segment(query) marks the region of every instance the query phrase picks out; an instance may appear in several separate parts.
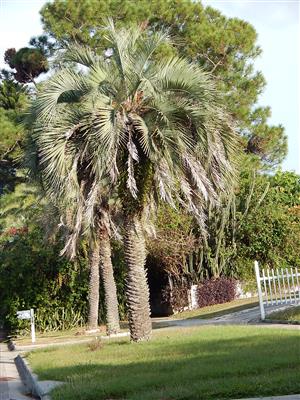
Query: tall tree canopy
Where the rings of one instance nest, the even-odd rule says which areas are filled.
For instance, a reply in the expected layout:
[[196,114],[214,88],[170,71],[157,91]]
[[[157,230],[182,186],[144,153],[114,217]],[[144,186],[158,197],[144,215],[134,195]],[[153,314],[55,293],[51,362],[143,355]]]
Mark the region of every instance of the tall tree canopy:
[[16,180],[15,168],[19,165],[19,158],[24,138],[24,130],[19,123],[21,118],[22,113],[26,107],[28,94],[26,89],[24,86],[13,80],[12,74],[6,71],[2,71],[0,75],[0,194],[6,188],[12,188]]
[[204,7],[200,1],[184,0],[140,0],[136,2],[129,0],[56,0],[45,5],[41,11],[43,25],[46,32],[62,45],[66,45],[71,41],[89,45],[99,50],[108,45],[103,38],[103,32],[100,28],[103,23],[103,17],[112,16],[118,25],[127,26],[133,23],[142,23],[147,26],[153,31],[163,28],[169,29],[170,34],[178,38],[176,50],[163,48],[161,52],[175,51],[180,55],[196,62],[203,68],[213,74],[217,80],[218,86],[225,95],[228,108],[238,123],[240,132],[244,139],[244,145],[245,151],[250,152],[267,168],[272,167],[281,162],[287,151],[286,139],[283,126],[270,126],[267,120],[270,115],[270,108],[261,108],[255,109],[258,98],[265,86],[265,80],[261,73],[254,70],[254,59],[261,54],[261,49],[256,45],[257,34],[254,28],[248,23],[237,18],[227,18],[217,10],[210,7]]
[[16,80],[21,83],[34,83],[34,78],[38,77],[40,74],[48,71],[48,62],[46,57],[42,50],[39,48],[24,47],[16,51],[15,47],[6,50],[4,59],[11,69],[15,70],[14,76]]

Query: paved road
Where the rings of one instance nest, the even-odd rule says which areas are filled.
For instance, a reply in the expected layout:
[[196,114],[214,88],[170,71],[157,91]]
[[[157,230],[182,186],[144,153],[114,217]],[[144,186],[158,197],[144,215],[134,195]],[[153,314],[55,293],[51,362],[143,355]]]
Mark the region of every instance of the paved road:
[[[269,326],[266,324],[260,324],[260,313],[259,306],[227,314],[221,316],[208,319],[200,319],[195,318],[185,319],[176,319],[172,320],[159,318],[154,318],[154,323],[158,328],[161,323],[164,326],[180,326],[185,327],[203,325],[224,325],[228,324],[232,325],[255,324],[259,324],[262,326]],[[278,306],[269,306],[266,311],[267,316],[272,312],[284,309],[292,305],[284,306],[280,305]],[[290,327],[290,325],[280,325],[283,327]],[[293,326],[297,329],[300,329],[300,325],[298,326]],[[274,324],[269,324],[269,325],[274,326]]]

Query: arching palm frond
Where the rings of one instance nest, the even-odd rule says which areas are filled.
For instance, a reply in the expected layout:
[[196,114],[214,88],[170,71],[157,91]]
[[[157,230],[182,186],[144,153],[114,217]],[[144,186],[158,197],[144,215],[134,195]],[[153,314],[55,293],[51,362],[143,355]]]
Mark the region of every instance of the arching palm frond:
[[100,60],[100,58],[91,48],[83,46],[80,46],[76,44],[70,44],[63,53],[59,55],[59,59],[60,59],[64,62],[72,62],[89,68],[98,60]]
[[65,108],[63,104],[67,103],[76,102],[86,93],[91,89],[83,74],[75,71],[69,68],[65,68],[59,72],[48,80],[45,83],[33,103],[31,112],[37,120],[44,124],[49,123],[62,113],[63,113]]

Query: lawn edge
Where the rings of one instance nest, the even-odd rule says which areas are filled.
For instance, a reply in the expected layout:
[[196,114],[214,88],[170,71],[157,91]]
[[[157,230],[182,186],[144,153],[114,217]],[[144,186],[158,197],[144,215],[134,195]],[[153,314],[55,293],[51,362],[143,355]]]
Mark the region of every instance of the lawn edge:
[[[65,341],[53,343],[36,344],[22,345],[17,345],[14,341],[10,340],[9,340],[8,344],[10,352],[11,351],[30,351],[38,349],[42,349],[52,347],[58,347],[67,345],[84,344],[92,342],[96,338],[94,337],[89,337],[89,338],[77,340]],[[117,334],[113,334],[109,336],[99,336],[98,338],[101,340],[108,340],[117,338],[122,337],[127,337],[131,334],[128,332],[122,332]]]

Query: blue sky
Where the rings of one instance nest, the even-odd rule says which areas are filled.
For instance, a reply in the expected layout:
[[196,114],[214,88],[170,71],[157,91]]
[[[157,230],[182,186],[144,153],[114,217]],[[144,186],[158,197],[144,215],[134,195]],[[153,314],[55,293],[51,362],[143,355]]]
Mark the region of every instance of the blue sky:
[[213,6],[221,11],[227,16],[241,18],[251,23],[258,33],[258,43],[264,52],[255,64],[257,69],[262,71],[267,81],[267,86],[259,101],[261,105],[270,105],[272,109],[272,116],[270,120],[273,124],[281,124],[285,127],[289,146],[288,155],[283,164],[283,169],[294,170],[300,173],[300,123],[299,119],[300,109],[300,82],[299,78],[300,64],[300,0],[204,0],[203,4]]
[[[300,62],[300,19],[299,0],[203,0],[204,5],[211,5],[220,10],[228,17],[238,17],[244,19],[252,24],[258,33],[258,44],[263,48],[263,54],[256,62],[256,68],[262,71],[267,81],[267,88],[260,98],[260,105],[270,105],[272,109],[271,123],[276,124],[281,123],[285,127],[289,143],[289,151],[287,159],[284,161],[283,168],[289,170],[294,170],[300,173],[300,124],[299,120],[300,102],[300,82],[299,78]],[[45,0],[0,0],[0,68],[4,67],[3,60],[3,52],[10,47],[18,48],[26,45],[31,37],[42,33],[42,28],[40,22],[39,11]]]

